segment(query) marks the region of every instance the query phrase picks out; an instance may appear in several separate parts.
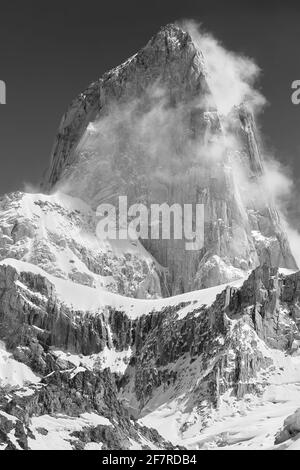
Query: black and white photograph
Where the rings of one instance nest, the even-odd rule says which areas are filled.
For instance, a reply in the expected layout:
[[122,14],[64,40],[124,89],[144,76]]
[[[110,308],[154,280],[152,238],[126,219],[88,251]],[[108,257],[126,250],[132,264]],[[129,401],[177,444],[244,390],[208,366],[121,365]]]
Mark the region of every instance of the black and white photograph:
[[205,450],[300,450],[300,3],[289,0],[180,0],[77,1],[65,0],[0,0],[0,451],[94,451],[98,464],[135,467],[141,464],[199,465]]

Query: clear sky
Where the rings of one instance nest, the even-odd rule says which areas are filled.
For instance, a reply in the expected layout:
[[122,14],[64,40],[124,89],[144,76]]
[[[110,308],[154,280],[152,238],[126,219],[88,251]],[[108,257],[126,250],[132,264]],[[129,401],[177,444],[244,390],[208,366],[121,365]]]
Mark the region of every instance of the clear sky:
[[2,0],[0,6],[0,79],[7,82],[7,105],[0,105],[0,193],[21,189],[24,182],[38,184],[48,164],[54,138],[62,115],[73,98],[106,71],[118,65],[142,47],[162,25],[185,18],[191,18],[203,23],[204,27],[222,41],[227,48],[254,58],[263,71],[259,86],[269,102],[260,123],[269,147],[273,149],[278,159],[290,166],[294,179],[300,182],[300,107],[291,103],[291,83],[300,78],[300,3],[293,1],[217,0],[128,0],[75,2],[70,0],[37,1],[33,0]]

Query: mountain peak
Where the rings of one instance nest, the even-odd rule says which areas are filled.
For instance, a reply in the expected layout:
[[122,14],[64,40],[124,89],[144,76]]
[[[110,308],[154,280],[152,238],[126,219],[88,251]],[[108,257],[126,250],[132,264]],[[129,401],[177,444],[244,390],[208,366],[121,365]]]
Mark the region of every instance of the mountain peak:
[[109,80],[118,81],[118,87],[122,87],[122,83],[130,86],[130,83],[134,77],[136,90],[131,89],[131,93],[138,91],[137,77],[141,82],[143,89],[150,84],[158,80],[164,83],[170,88],[170,83],[173,88],[184,87],[186,81],[194,78],[192,85],[195,89],[200,76],[202,81],[204,77],[204,60],[202,54],[197,48],[193,42],[189,33],[184,31],[178,26],[174,24],[168,24],[160,29],[148,42],[148,43],[135,54],[123,63],[104,74],[103,81],[106,82]]
[[62,120],[51,158],[51,165],[42,186],[43,190],[49,191],[61,178],[64,172],[76,159],[75,153],[77,145],[88,125],[92,121],[100,114],[105,114],[105,110],[110,108],[111,104],[119,105],[133,102],[138,99],[143,99],[147,90],[161,87],[166,91],[165,96],[172,105],[195,100],[210,95],[210,103],[214,102],[205,76],[203,55],[196,48],[189,34],[174,24],[168,24],[160,29],[141,50],[120,65],[105,73],[103,77],[94,82],[72,102]]
[[190,34],[177,25],[173,23],[169,23],[168,25],[162,26],[158,32],[151,38],[150,43],[152,44],[158,41],[165,40],[165,41],[174,45],[183,47],[187,45],[188,43],[192,43],[192,40]]

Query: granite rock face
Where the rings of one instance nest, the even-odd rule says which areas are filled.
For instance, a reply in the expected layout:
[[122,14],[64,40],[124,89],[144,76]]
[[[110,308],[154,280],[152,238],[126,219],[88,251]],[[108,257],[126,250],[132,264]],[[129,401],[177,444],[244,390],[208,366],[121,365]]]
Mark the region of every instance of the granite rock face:
[[214,104],[205,69],[205,58],[188,33],[173,25],[168,25],[160,30],[141,51],[94,83],[73,102],[62,120],[53,150],[52,161],[44,182],[44,188],[49,191],[59,188],[85,200],[94,207],[104,201],[117,205],[117,196],[128,196],[128,205],[142,203],[149,207],[153,204],[191,204],[195,210],[196,204],[204,204],[204,239],[197,250],[186,251],[186,241],[141,236],[141,241],[149,252],[169,273],[162,294],[173,295],[228,282],[246,275],[248,271],[268,261],[274,267],[296,268],[296,266],[278,216],[264,185],[264,169],[254,117],[245,104],[235,108],[228,116],[222,116]]

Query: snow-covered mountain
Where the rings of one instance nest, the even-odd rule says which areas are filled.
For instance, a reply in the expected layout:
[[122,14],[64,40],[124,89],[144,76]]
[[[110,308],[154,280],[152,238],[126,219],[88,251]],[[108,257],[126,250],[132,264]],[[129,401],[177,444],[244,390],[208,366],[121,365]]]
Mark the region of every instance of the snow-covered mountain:
[[[93,84],[73,102],[63,119],[55,142],[51,165],[43,184],[43,194],[15,193],[3,196],[0,203],[0,449],[168,449],[247,448],[282,449],[300,447],[299,411],[300,407],[299,303],[300,277],[272,197],[265,184],[265,171],[253,114],[243,103],[224,117],[215,106],[203,55],[188,33],[171,24],[160,30],[140,52]],[[97,206],[103,201],[114,202],[119,195],[127,195],[131,203],[203,203],[205,208],[204,247],[197,251],[186,251],[182,240],[101,240],[96,236]]]

